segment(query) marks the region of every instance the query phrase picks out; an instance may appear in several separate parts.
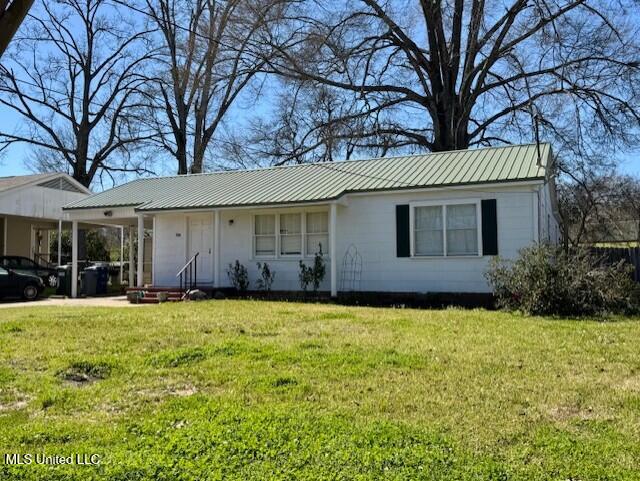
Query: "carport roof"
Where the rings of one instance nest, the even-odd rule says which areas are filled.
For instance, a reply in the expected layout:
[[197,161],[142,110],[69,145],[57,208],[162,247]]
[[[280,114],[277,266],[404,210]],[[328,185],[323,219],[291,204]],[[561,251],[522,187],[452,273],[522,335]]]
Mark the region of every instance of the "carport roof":
[[139,179],[67,205],[64,210],[133,206],[139,211],[152,211],[284,204],[329,201],[336,199],[347,193],[382,191],[538,180],[544,179],[547,165],[552,157],[549,144],[532,144],[467,150],[329,163],[314,163],[249,170],[225,171],[203,174]]
[[35,184],[39,185],[55,179],[63,179],[68,182],[73,186],[75,191],[86,193],[90,193],[90,191],[76,181],[70,176],[64,173],[40,173],[42,174],[37,174],[13,176],[0,177],[0,193],[11,189],[24,187]]

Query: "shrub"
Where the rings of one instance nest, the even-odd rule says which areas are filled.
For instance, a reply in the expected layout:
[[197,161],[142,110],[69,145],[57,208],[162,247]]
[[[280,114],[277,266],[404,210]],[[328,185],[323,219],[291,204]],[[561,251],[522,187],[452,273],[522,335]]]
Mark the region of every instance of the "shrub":
[[315,293],[318,289],[325,276],[326,272],[325,262],[323,256],[321,245],[319,251],[314,257],[314,262],[312,267],[307,266],[301,260],[299,263],[300,267],[299,278],[301,288],[306,292],[309,285],[311,284]]
[[257,265],[260,277],[256,282],[256,285],[259,290],[270,291],[273,282],[275,278],[275,271],[272,271],[267,263],[262,263],[258,262]]
[[622,261],[612,265],[605,264],[585,250],[580,250],[567,254],[561,248],[545,245],[537,245],[520,251],[518,259],[511,261],[505,261],[498,258],[493,260],[486,276],[492,288],[499,307],[537,315],[600,315],[608,313],[630,313],[638,310],[638,289],[631,277],[632,267]]
[[229,264],[227,271],[226,271],[232,285],[237,291],[241,292],[245,292],[249,285],[249,281],[247,268],[238,261],[240,260],[236,260],[234,264]]

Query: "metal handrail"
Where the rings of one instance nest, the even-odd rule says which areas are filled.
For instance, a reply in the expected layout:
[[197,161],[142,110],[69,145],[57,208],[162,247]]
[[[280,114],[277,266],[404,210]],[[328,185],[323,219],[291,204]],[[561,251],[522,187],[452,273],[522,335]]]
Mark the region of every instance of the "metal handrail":
[[[199,251],[177,272],[176,276],[180,281],[180,290],[185,292],[190,290],[197,286],[197,258],[199,255]],[[187,280],[186,272],[188,268],[188,278]],[[183,287],[183,279],[184,281],[184,290]]]
[[198,257],[199,253],[198,251],[181,269],[176,275],[176,278],[180,276],[179,275],[183,273],[184,269],[185,271],[193,261]]

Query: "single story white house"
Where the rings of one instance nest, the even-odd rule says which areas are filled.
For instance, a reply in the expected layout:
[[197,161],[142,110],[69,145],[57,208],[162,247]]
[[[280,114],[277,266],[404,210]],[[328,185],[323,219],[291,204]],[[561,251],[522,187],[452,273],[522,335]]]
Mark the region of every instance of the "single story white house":
[[[66,222],[66,217],[61,207],[71,202],[82,200],[91,194],[90,190],[65,173],[45,173],[30,175],[0,177],[0,255],[21,256],[44,263],[59,262],[60,252],[50,252],[50,239],[54,236],[60,236],[63,228],[70,227]],[[62,243],[58,242],[59,249]]]
[[337,295],[342,286],[365,292],[440,292],[477,293],[490,292],[484,275],[491,257],[497,255],[512,259],[522,247],[541,241],[557,242],[559,234],[554,184],[549,167],[553,159],[549,144],[512,146],[329,163],[318,163],[191,175],[139,179],[66,205],[64,209],[73,224],[74,257],[78,222],[115,223],[137,229],[139,239],[146,231],[152,243],[138,243],[137,285],[143,284],[145,248],[151,249],[151,276],[153,286],[178,286],[178,273],[197,255],[197,286],[230,287],[226,267],[237,260],[248,268],[252,287],[258,276],[256,262],[267,262],[275,274],[274,290],[299,290],[299,260],[311,263],[320,245],[326,260],[327,274],[321,289]]

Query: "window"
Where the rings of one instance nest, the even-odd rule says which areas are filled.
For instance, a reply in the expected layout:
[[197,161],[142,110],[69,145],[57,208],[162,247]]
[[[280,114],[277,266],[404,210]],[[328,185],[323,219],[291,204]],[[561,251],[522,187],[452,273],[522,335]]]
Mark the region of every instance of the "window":
[[415,255],[432,256],[440,256],[444,254],[443,247],[443,225],[442,206],[426,206],[424,207],[416,207],[414,215],[415,216],[414,241],[414,249]]
[[4,267],[7,268],[11,269],[15,269],[20,267],[19,261],[20,260],[14,257],[5,257],[2,262]]
[[26,258],[19,258],[16,263],[17,267],[26,268],[33,268],[37,267],[35,263],[35,262],[30,259]]
[[301,214],[297,213],[293,214],[280,214],[280,255],[301,255],[302,251],[302,235]]
[[254,238],[254,252],[256,256],[274,256],[276,252],[276,242],[275,215],[255,215]]
[[306,214],[306,256],[313,256],[321,250],[323,254],[328,254],[328,214],[325,212],[315,212]]
[[477,213],[477,208],[475,204],[464,204],[462,205],[450,205],[446,206],[446,212],[447,218],[446,223],[447,255],[478,255],[478,240],[477,221],[476,217]]
[[479,250],[478,241],[479,236],[478,223],[478,203],[473,203],[415,206],[413,212],[413,256],[469,256],[478,255]]
[[255,257],[312,257],[321,250],[324,255],[328,254],[329,235],[328,230],[328,212],[304,212],[273,214],[262,214],[254,216],[254,232],[253,251]]

